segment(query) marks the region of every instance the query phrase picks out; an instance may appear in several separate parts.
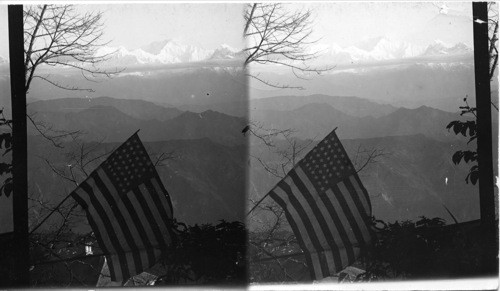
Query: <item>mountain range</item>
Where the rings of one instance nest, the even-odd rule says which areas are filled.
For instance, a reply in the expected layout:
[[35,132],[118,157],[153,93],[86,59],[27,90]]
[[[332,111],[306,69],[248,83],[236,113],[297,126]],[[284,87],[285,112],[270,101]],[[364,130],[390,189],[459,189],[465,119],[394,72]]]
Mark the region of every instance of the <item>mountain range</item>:
[[207,49],[183,43],[175,39],[167,39],[153,42],[140,48],[130,50],[122,46],[115,47],[107,46],[103,46],[97,49],[95,55],[105,57],[105,61],[99,64],[102,67],[110,67],[127,68],[137,66],[151,66],[171,64],[193,63],[210,61],[221,62],[237,59],[243,56],[242,51],[225,44],[220,45],[217,49]]
[[336,44],[326,45],[322,44],[311,48],[311,51],[319,53],[319,57],[316,63],[329,64],[334,64],[339,66],[346,65],[366,63],[408,59],[433,60],[438,57],[443,61],[450,57],[462,56],[463,58],[472,57],[473,50],[464,43],[448,44],[438,40],[426,46],[421,46],[402,41],[391,40],[385,37],[376,37],[378,38],[369,39],[348,47],[341,47]]
[[121,141],[139,128],[145,141],[160,141],[164,140],[209,138],[216,142],[227,144],[242,144],[246,142],[240,132],[248,123],[247,119],[277,129],[295,129],[297,138],[306,139],[317,139],[329,132],[333,127],[339,127],[338,132],[345,138],[367,138],[400,135],[424,134],[437,140],[449,141],[460,138],[446,130],[446,125],[451,121],[460,119],[460,115],[424,106],[415,109],[397,108],[390,105],[378,104],[362,98],[319,95],[305,96],[283,96],[254,100],[250,104],[249,116],[235,116],[205,108],[199,112],[184,111],[170,107],[166,107],[142,100],[124,100],[107,97],[95,98],[69,98],[32,102],[28,108],[28,112],[35,115],[37,119],[45,123],[57,125],[57,130],[81,130],[89,134],[86,138],[97,139],[105,138],[109,142]]
[[332,127],[338,127],[338,134],[346,138],[364,138],[405,135],[422,134],[437,140],[453,140],[459,138],[453,133],[447,132],[446,127],[449,122],[460,119],[460,115],[439,110],[424,106],[414,109],[400,108],[386,115],[377,117],[368,116],[362,117],[356,117],[345,113],[337,109],[326,103],[311,103],[290,111],[268,110],[255,110],[251,112],[251,120],[266,124],[274,128],[282,129],[289,128],[293,129],[297,131],[297,137],[303,139],[317,139],[324,136],[332,130]]
[[173,107],[156,106],[156,104],[142,100],[136,99],[126,100],[107,97],[99,97],[97,98],[63,98],[59,99],[30,102],[27,109],[28,113],[33,112],[54,112],[73,113],[98,106],[110,106],[132,117],[144,120],[155,119],[162,121],[171,119],[181,114],[183,112]]
[[[268,127],[297,129],[296,134],[291,138],[301,144],[314,137],[313,145],[337,125],[337,132],[353,161],[363,162],[363,149],[379,149],[385,154],[363,171],[361,177],[372,198],[375,217],[387,220],[415,219],[419,215],[447,217],[442,204],[449,208],[460,221],[475,219],[478,215],[477,188],[464,183],[469,165],[453,165],[451,155],[457,150],[467,148],[466,141],[446,131],[446,123],[461,117],[455,114],[424,106],[414,109],[400,108],[355,97],[314,95],[310,96],[281,96],[251,101],[250,117]],[[260,197],[277,181],[253,157],[259,157],[274,165],[279,164],[282,158],[271,149],[252,137],[244,137],[241,131],[248,122],[246,117],[234,116],[208,109],[200,112],[185,111],[166,105],[157,104],[143,100],[129,100],[104,97],[92,98],[41,100],[30,103],[28,110],[36,111],[36,119],[53,125],[55,130],[83,130],[89,133],[81,140],[90,145],[106,137],[105,142],[97,147],[97,154],[111,150],[137,130],[153,158],[160,152],[172,153],[173,158],[166,161],[166,165],[157,169],[172,197],[177,218],[188,223],[201,223],[222,219],[244,219],[245,188],[248,182],[250,200]],[[59,183],[60,177],[49,169],[42,157],[52,161],[58,169],[67,169],[68,155],[78,144],[67,142],[64,149],[57,149],[31,129],[29,154],[30,190],[54,202],[74,187],[71,183]],[[286,149],[287,141],[276,140],[277,150]],[[259,215],[260,221],[267,218]]]
[[[283,74],[272,72],[260,72],[260,78],[281,84],[291,84],[305,88],[300,93],[304,95],[320,94],[338,96],[356,96],[379,103],[387,103],[399,107],[416,108],[423,105],[451,112],[457,112],[460,106],[464,105],[463,98],[469,96],[472,101],[475,95],[475,86],[473,58],[466,62],[445,64],[437,63],[419,63],[397,64],[389,66],[381,66],[368,68],[360,67],[350,70],[341,70],[304,80],[297,78],[292,74]],[[253,80],[249,85],[250,90],[249,95],[256,99],[277,96],[276,90]],[[279,95],[296,95],[298,91],[291,89],[281,89]]]
[[[309,52],[318,54],[318,58],[312,63],[325,64],[333,64],[338,66],[395,60],[409,59],[434,60],[438,59],[444,62],[447,58],[460,56],[466,58],[472,57],[472,48],[461,42],[450,44],[437,40],[426,46],[416,45],[402,41],[394,40],[384,37],[377,37],[346,47],[342,47],[337,44],[320,44],[312,45],[308,48]],[[100,67],[115,67],[124,68],[137,66],[191,63],[211,61],[224,61],[238,59],[243,60],[244,52],[240,49],[236,49],[226,44],[221,44],[217,49],[207,49],[183,43],[175,39],[168,39],[153,42],[143,47],[131,50],[123,46],[102,46],[95,51],[96,56],[105,56],[106,61],[100,63]],[[4,58],[0,57],[0,63],[7,62]]]
[[[119,142],[124,140],[137,130],[141,129],[141,136],[144,141],[159,141],[180,139],[185,140],[191,140],[203,138],[208,138],[215,142],[230,145],[240,145],[246,142],[241,134],[241,130],[247,123],[244,119],[209,110],[199,113],[185,111],[169,119],[161,120],[144,115],[139,118],[133,117],[112,106],[97,105],[77,111],[69,112],[65,110],[59,111],[52,109],[48,111],[28,111],[37,121],[56,126],[53,130],[64,131],[80,131],[85,134],[85,140],[104,140],[108,142]],[[37,134],[36,129],[31,126],[27,129],[30,134]],[[38,104],[45,101],[34,102],[35,107],[42,108],[47,106]]]

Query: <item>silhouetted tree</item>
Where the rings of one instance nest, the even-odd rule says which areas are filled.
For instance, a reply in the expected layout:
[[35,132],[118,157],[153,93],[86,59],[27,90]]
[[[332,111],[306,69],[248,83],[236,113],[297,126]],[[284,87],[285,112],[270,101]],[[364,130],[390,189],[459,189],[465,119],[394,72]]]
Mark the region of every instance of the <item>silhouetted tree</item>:
[[47,82],[59,88],[67,90],[84,90],[92,92],[92,88],[82,88],[60,83],[50,78],[50,74],[42,74],[38,69],[44,67],[72,68],[80,71],[84,79],[91,80],[98,76],[110,77],[120,71],[116,69],[112,71],[101,69],[96,65],[112,57],[113,52],[97,55],[97,49],[109,43],[102,41],[103,31],[102,12],[94,12],[82,14],[76,11],[74,5],[37,5],[27,7],[24,12],[25,52],[26,92],[29,92],[32,81],[37,78]]
[[[449,130],[452,129],[455,134],[460,134],[468,138],[468,144],[476,140],[477,138],[477,114],[476,116],[477,108],[468,104],[467,95],[463,100],[465,105],[460,107],[461,113],[459,115],[469,117],[466,121],[456,120],[449,123],[446,128]],[[498,4],[494,2],[488,4],[489,53],[490,61],[489,72],[490,82],[495,80],[494,78],[498,62],[498,51],[497,47],[498,41]],[[453,164],[458,164],[463,161],[466,163],[473,163],[465,179],[466,183],[470,182],[474,185],[476,184],[479,178],[479,168],[477,164],[478,155],[477,148],[473,150],[459,150],[454,153],[452,157]],[[499,108],[492,100],[491,105],[498,113]]]
[[[330,70],[331,66],[322,68],[308,66],[308,61],[314,60],[319,56],[319,52],[311,51],[309,46],[319,41],[310,38],[313,31],[311,10],[299,11],[293,11],[288,8],[286,4],[280,3],[256,3],[252,4],[248,4],[244,13],[245,25],[243,34],[247,42],[247,46],[243,51],[247,54],[244,63],[245,68],[251,64],[269,65],[280,65],[289,68],[297,78],[305,78],[307,74],[311,73],[318,74]],[[257,80],[267,85],[277,88],[287,88],[304,89],[299,86],[294,86],[287,84],[278,84],[262,78],[257,74],[249,73],[249,77]]]

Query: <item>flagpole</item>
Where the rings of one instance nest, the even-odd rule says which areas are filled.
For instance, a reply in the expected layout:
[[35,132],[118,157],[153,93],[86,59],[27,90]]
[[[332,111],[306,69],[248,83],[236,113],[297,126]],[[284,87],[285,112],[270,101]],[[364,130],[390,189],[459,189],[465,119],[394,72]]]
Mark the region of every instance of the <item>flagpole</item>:
[[46,216],[34,229],[29,232],[29,236],[30,235],[36,230],[59,208],[71,195],[71,193],[70,193]]
[[267,197],[268,197],[268,196],[270,192],[269,192],[261,198],[252,208],[247,214],[246,216],[247,216],[254,210],[255,210],[256,207]]
[[[45,217],[34,229],[29,232],[29,236],[30,235],[42,225],[57,209],[71,196],[71,193],[70,193]],[[136,134],[141,130],[139,128],[135,133],[130,136],[132,136]]]
[[[260,203],[271,193],[269,192],[261,198],[252,208],[247,214],[246,216],[250,215],[251,212],[254,211],[257,206],[261,204]],[[336,127],[331,131],[334,132],[336,131],[338,127]],[[295,166],[294,164],[293,166]]]

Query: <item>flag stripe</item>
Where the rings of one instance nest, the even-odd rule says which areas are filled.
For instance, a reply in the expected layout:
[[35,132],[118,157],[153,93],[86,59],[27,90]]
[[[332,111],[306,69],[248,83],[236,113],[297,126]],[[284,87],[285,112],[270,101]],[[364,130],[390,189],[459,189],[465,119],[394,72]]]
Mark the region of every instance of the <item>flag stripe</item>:
[[[282,198],[288,206],[288,209],[293,210],[291,212],[296,221],[300,222],[299,227],[305,232],[301,232],[304,236],[307,248],[310,250],[314,249],[316,252],[323,250],[320,245],[318,240],[313,230],[312,224],[305,213],[303,209],[295,198],[291,198],[287,191],[283,189],[284,184],[279,186],[273,191]],[[285,189],[289,190],[287,186]],[[290,200],[293,199],[293,202]]]
[[[170,239],[170,243],[173,243],[176,237],[172,229],[171,225],[172,225],[171,221],[172,215],[172,207],[168,193],[164,187],[159,179],[158,175],[155,175],[152,179],[146,182],[146,183],[150,182],[152,186],[156,191],[156,195],[152,196],[165,223],[168,227],[167,229]],[[163,207],[160,206],[163,205]]]
[[349,243],[348,246],[352,246],[354,242],[358,242],[354,234],[348,221],[348,218],[344,212],[344,211],[337,199],[335,195],[331,189],[330,189],[326,191],[326,195],[322,195],[322,197],[326,204],[331,206],[332,207],[334,211],[332,213],[337,213],[340,220],[341,227],[338,229],[343,229],[347,235]]
[[[160,183],[158,183],[161,188],[162,191],[157,191],[157,193],[163,193],[163,195],[168,195],[168,191],[167,191],[162,183],[157,171],[155,169],[154,171],[154,178]],[[165,199],[167,200],[169,213],[170,215],[167,217],[173,217],[173,209],[171,200],[170,199]],[[145,147],[143,143],[139,141],[139,145],[143,151],[143,152],[147,152]],[[152,166],[153,164],[151,159],[148,155],[147,158],[149,161]]]
[[329,203],[325,203],[323,195],[321,195],[317,192],[309,179],[300,166],[297,166],[296,173],[301,180],[304,185],[309,193],[315,193],[315,200],[331,232],[332,240],[334,240],[337,247],[337,253],[341,258],[340,262],[340,267],[346,266],[350,261],[349,256],[353,257],[354,256],[347,251],[350,249],[345,247],[350,245],[348,238],[335,212]]
[[[94,175],[91,175],[81,187],[83,188],[88,195],[93,207],[95,207],[97,212],[101,214],[101,220],[103,221],[105,228],[109,234],[109,238],[113,247],[110,253],[116,253],[118,257],[118,261],[115,261],[116,268],[121,269],[116,271],[122,275],[116,278],[119,280],[129,276],[128,269],[128,262],[124,256],[126,249],[124,249],[121,243],[123,241],[127,242],[116,220],[108,216],[113,214],[110,207],[104,199],[102,194],[95,183]],[[111,228],[113,232],[109,232]]]
[[349,192],[344,182],[340,182],[338,185],[340,191],[344,193],[343,197],[346,201],[351,212],[355,220],[356,221],[351,221],[360,231],[363,237],[364,244],[366,244],[370,239],[368,230],[366,226],[366,222],[362,215],[362,209],[362,205],[356,205],[355,198],[357,197],[356,193],[353,194]]
[[359,186],[355,180],[351,175],[348,179],[344,180],[344,183],[346,187],[351,195],[358,210],[362,218],[365,220],[369,217],[368,212],[369,214],[368,209],[369,207],[364,198],[362,193],[359,188]]
[[127,270],[129,274],[137,274],[142,272],[142,266],[141,266],[140,270],[137,265],[140,260],[140,254],[136,251],[132,252],[127,252],[125,255],[125,259],[127,260],[128,266],[128,270]]
[[[125,252],[129,251],[133,251],[134,260],[127,259],[129,267],[129,269],[131,268],[130,263],[134,263],[134,272],[129,272],[130,274],[134,274],[136,269],[143,270],[142,261],[138,252],[135,252],[139,249],[134,240],[134,236],[132,235],[123,215],[123,214],[127,214],[119,210],[117,202],[104,183],[101,178],[107,176],[102,170],[98,170],[94,176],[94,181],[97,188],[103,195],[102,195],[106,200],[107,204],[105,208],[109,208],[114,215],[115,219],[112,219],[113,223],[113,227],[118,230],[118,237],[120,241]],[[107,213],[111,215],[110,211]],[[93,181],[90,178],[89,181]]]
[[[153,244],[148,235],[148,234],[148,230],[143,226],[142,219],[139,218],[144,216],[136,212],[136,208],[134,208],[132,203],[129,199],[128,195],[123,195],[121,201],[127,210],[131,218],[135,223],[133,223],[139,233],[143,243],[147,251],[148,257],[149,266],[151,266],[155,260],[154,257],[154,253],[152,249],[153,248],[152,244]],[[140,210],[139,206],[137,209]],[[137,205],[136,203],[133,204]]]
[[[124,253],[129,247],[127,243],[126,236],[122,233],[122,229],[117,221],[117,218],[113,217],[113,212],[112,208],[108,202],[105,198],[104,195],[97,186],[95,179],[95,175],[92,175],[87,179],[86,183],[91,191],[93,192],[89,193],[89,197],[96,199],[99,204],[99,206],[102,210],[102,215],[106,216],[106,219],[110,222],[105,226],[110,226],[113,230],[116,237],[116,241],[120,246],[122,250],[120,253]],[[93,205],[97,210],[97,205]]]
[[175,234],[171,228],[171,221],[173,210],[170,198],[159,177],[144,146],[136,133],[121,145],[95,170],[91,174],[72,194],[85,210],[90,224],[102,249],[105,253],[110,269],[112,281],[123,281],[152,266],[157,260],[164,248],[174,240]]
[[[297,206],[301,207],[302,210],[307,217],[310,222],[315,221],[315,211],[318,210],[313,208],[308,202],[297,187],[294,180],[292,179],[293,175],[292,170],[286,180],[284,180],[289,188],[289,192],[287,194],[297,200]],[[321,231],[323,226],[320,225],[320,223],[316,224],[311,223],[312,229],[318,237],[318,242],[321,248],[316,251],[320,252],[324,250],[328,247],[327,240],[324,236],[324,233]]]
[[344,249],[348,260],[343,260],[343,262],[346,262],[343,266],[354,261],[354,254],[351,247],[352,245],[350,238],[342,222],[344,218],[343,213],[336,210],[327,194],[326,193],[318,195],[319,196],[327,209],[330,217],[333,222],[332,227],[339,233],[338,237],[342,240],[342,244],[338,244],[344,247]]
[[[290,216],[293,220],[294,223],[297,227],[301,234],[306,234],[306,235],[300,237],[303,242],[305,249],[309,250],[314,248],[313,244],[310,238],[307,234],[307,230],[306,226],[305,226],[303,221],[295,209],[294,206],[288,203],[288,199],[286,195],[282,189],[277,187],[271,192],[270,196],[279,203],[282,208],[290,212]],[[281,201],[284,204],[280,204]],[[292,223],[289,221],[290,225]]]
[[[162,204],[163,202],[164,207],[168,214],[168,217],[173,217],[173,208],[169,193],[168,192],[161,181],[160,176],[159,178],[158,173],[155,173],[155,175],[152,181],[155,188],[158,193],[164,193],[161,195],[164,195],[166,199],[162,199]],[[165,202],[166,200],[166,204],[165,206]]]
[[371,214],[372,213],[372,209],[371,202],[368,195],[367,191],[361,182],[361,181],[358,175],[354,175],[350,177],[351,182],[355,188],[357,193],[363,193],[358,195],[363,199],[361,200],[364,206],[366,215],[367,214]]
[[[127,209],[124,199],[129,200],[125,195],[121,199],[116,189],[102,169],[98,169],[97,172],[102,181],[105,188],[107,188],[110,193],[115,199],[117,206],[118,210],[123,216],[125,220],[125,226],[129,228],[131,239],[133,239],[136,247],[134,250],[141,250],[140,255],[142,268],[146,268],[148,265],[148,258],[146,252],[142,251],[151,247],[143,229],[138,230],[143,226],[134,222],[138,220],[135,212],[132,207],[131,210]],[[153,255],[152,251],[150,249],[149,252]]]
[[[326,266],[326,258],[324,258],[324,249],[317,234],[319,234],[322,232],[316,232],[315,230],[318,226],[312,223],[308,215],[303,207],[308,203],[300,203],[295,195],[294,196],[290,186],[284,179],[279,184],[277,188],[281,189],[286,196],[288,201],[293,205],[300,219],[303,222],[313,247],[315,251],[311,251],[311,255],[315,252],[317,253],[320,261],[320,265],[322,272],[328,274],[328,266]],[[290,179],[288,176],[286,180]],[[315,261],[313,259],[313,264]]]
[[[302,181],[297,174],[293,169],[289,174],[289,175],[292,180],[294,185],[297,187],[298,191],[294,193],[298,197],[302,196],[306,199],[307,203],[310,207],[310,210],[316,219],[319,223],[314,225],[319,225],[320,229],[315,229],[319,234],[323,234],[320,237],[322,246],[324,246],[326,251],[329,247],[333,252],[326,252],[325,255],[328,261],[329,273],[335,272],[335,270],[340,269],[342,266],[340,255],[338,252],[339,247],[337,245],[328,225],[328,224],[323,216],[323,212],[324,211],[320,210],[321,203],[318,207],[316,200],[308,189],[302,182]],[[296,170],[301,169],[299,165]],[[314,221],[314,217],[310,220]],[[312,193],[316,193],[316,191],[312,192]],[[307,204],[301,204],[304,206]]]
[[[299,245],[305,254],[306,262],[308,266],[313,266],[311,255],[309,251],[310,247],[307,247],[311,244],[308,236],[304,237],[299,234],[306,233],[305,228],[300,218],[294,209],[292,205],[286,203],[275,191],[271,191],[269,194],[285,211],[285,216],[292,229],[294,233],[300,235],[296,235]],[[313,279],[315,277],[314,268],[309,268],[310,274]],[[299,218],[297,222],[295,218]],[[279,190],[276,187],[275,190]],[[305,241],[306,238],[309,241]]]
[[[337,220],[336,226],[338,229],[345,236],[341,236],[344,243],[343,244],[346,248],[348,258],[350,262],[354,261],[354,253],[351,248],[353,240],[352,232],[351,227],[345,219],[340,219],[342,220]],[[332,211],[332,204],[325,201],[324,194],[320,194],[321,199],[329,211],[333,220],[336,216],[335,211]],[[308,171],[303,171],[305,176],[307,177],[307,180],[312,181],[313,178],[310,176],[313,174]],[[342,152],[342,148],[339,148],[336,153],[337,154]],[[300,163],[296,168],[298,169],[301,168]],[[341,144],[340,141],[337,141],[338,144]],[[311,186],[316,189],[312,184]],[[310,152],[312,152],[316,149],[314,149]],[[327,201],[331,201],[328,198]],[[349,236],[346,235],[349,234]],[[339,161],[341,160],[336,160]],[[339,201],[334,201],[337,202]]]
[[96,234],[100,232],[103,243],[100,247],[109,253],[110,253],[115,249],[111,243],[110,239],[103,221],[93,205],[91,204],[88,195],[83,189],[79,188],[74,191],[75,195],[79,199],[89,207],[86,210],[94,220],[97,227],[92,229]]
[[158,184],[155,177],[145,181],[146,189],[151,189],[148,191],[153,201],[153,204],[159,214],[160,218],[165,226],[165,231],[167,231],[168,243],[172,242],[173,235],[171,232],[171,222],[169,218],[170,216],[167,212],[168,205],[166,197],[166,193],[161,191],[158,186]]
[[314,273],[314,277],[317,278],[321,278],[325,276],[323,270],[324,269],[323,266],[325,263],[323,259],[322,260],[323,256],[320,255],[323,253],[314,252],[310,252],[311,260],[313,264],[312,267]]
[[332,188],[336,198],[345,215],[347,218],[345,225],[348,225],[350,229],[354,234],[359,245],[364,245],[364,241],[362,233],[357,224],[353,214],[346,200],[345,196],[346,192],[342,192],[339,187],[339,185],[334,185]]
[[[158,230],[159,234],[162,238],[162,239],[165,243],[165,245],[169,243],[170,241],[170,235],[167,230],[168,228],[167,222],[165,222],[162,218],[161,214],[159,213],[158,209],[153,200],[152,196],[154,196],[149,190],[145,185],[146,184],[142,184],[138,186],[139,190],[142,194],[143,199],[146,203],[148,207],[148,210],[150,210],[156,225],[160,228]],[[163,229],[165,232],[160,231]]]
[[[114,254],[108,255],[106,257],[107,261],[109,264],[109,269],[114,271],[113,272],[112,274],[110,271],[110,273],[112,282],[113,281],[118,281],[122,282],[125,278],[122,271],[121,259],[119,255],[115,253]],[[114,272],[115,273],[114,277],[113,275]]]
[[147,221],[151,227],[154,235],[159,246],[164,247],[167,245],[165,241],[164,240],[159,227],[145,200],[141,198],[143,198],[140,191],[139,187],[134,187],[132,191],[133,197],[135,194],[135,197],[143,211],[147,220]]
[[360,252],[360,248],[370,242],[372,233],[368,229],[369,219],[371,212],[371,204],[366,190],[362,184],[342,144],[336,135],[334,130],[314,147],[268,194],[282,207],[304,253],[313,279],[320,279],[338,272],[346,266],[354,262]]
[[167,198],[168,197],[168,193],[163,190],[159,185],[157,177],[153,177],[145,182],[147,186],[148,189],[154,189],[155,191],[155,195],[151,195],[155,201],[155,203],[160,211],[167,224],[169,223],[168,218],[173,216],[172,215],[170,205]]
[[[97,223],[101,223],[104,227],[105,231],[100,233],[103,235],[103,240],[110,242],[109,249],[110,253],[124,254],[124,252],[118,240],[108,216],[95,196],[94,192],[91,186],[86,182],[90,180],[89,179],[79,185],[81,190],[76,192],[80,194],[84,194],[82,198],[86,200],[87,204],[90,206],[88,210],[94,210],[96,213],[96,218],[100,218]],[[127,277],[129,274],[122,272],[127,269],[127,262],[123,257],[119,256],[119,264],[121,268],[121,272],[117,272],[117,278]],[[119,268],[115,268],[115,271],[120,271]]]
[[[94,220],[92,215],[90,215],[89,206],[82,197],[75,192],[77,191],[73,191],[71,195],[85,210],[88,221],[94,233],[98,243],[100,247],[104,253],[109,254],[109,250],[106,245],[102,239],[102,237],[100,229],[97,224]],[[116,277],[115,273],[114,268],[110,268],[110,274],[112,278]]]
[[158,247],[161,245],[156,235],[150,220],[147,216],[143,206],[144,201],[140,202],[140,197],[135,197],[139,194],[133,192],[138,191],[138,187],[132,189],[128,194],[127,192],[127,197],[130,199],[131,205],[135,205],[135,209],[139,217],[138,223],[140,223],[144,228],[146,232],[146,235],[152,247]]

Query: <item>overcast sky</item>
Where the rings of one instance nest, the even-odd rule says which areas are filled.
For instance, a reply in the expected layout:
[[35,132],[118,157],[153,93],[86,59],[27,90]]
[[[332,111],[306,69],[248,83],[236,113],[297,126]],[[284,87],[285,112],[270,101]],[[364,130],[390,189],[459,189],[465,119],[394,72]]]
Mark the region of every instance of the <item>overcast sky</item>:
[[[334,43],[344,46],[352,45],[362,40],[380,36],[411,42],[415,44],[427,45],[437,39],[451,43],[464,42],[472,47],[471,2],[450,3],[452,2],[438,2],[434,3],[400,2],[338,2],[336,3],[298,3],[290,5],[290,9],[312,9],[315,18],[314,27],[315,38],[321,38],[321,43],[329,44]],[[134,49],[148,44],[154,41],[175,38],[183,42],[209,49],[213,49],[224,43],[240,49],[244,46],[241,36],[243,27],[243,3],[172,3],[170,4],[122,4],[80,5],[79,9],[83,12],[97,10],[104,11],[105,33],[105,40],[111,40],[111,45],[115,46],[122,45],[129,49]],[[6,42],[7,36],[7,5],[0,5],[0,12],[0,55],[7,56],[8,47]]]
[[206,49],[214,49],[224,43],[236,48],[243,48],[242,30],[243,26],[243,4],[233,3],[226,4],[222,3],[174,3],[172,4],[123,4],[101,5],[83,5],[79,7],[84,11],[93,10],[99,10],[104,12],[104,21],[106,25],[106,38],[112,40],[111,45],[122,45],[129,49],[135,49],[155,41],[174,38],[186,43],[202,47]]
[[418,45],[427,45],[437,39],[448,43],[464,42],[472,47],[472,4],[468,2],[451,3],[447,2],[425,3],[411,2],[338,2],[336,3],[294,4],[300,7],[311,8],[316,17],[314,30],[316,35],[323,43],[336,43],[342,46],[352,45],[362,40],[382,36],[390,39],[409,42]]

